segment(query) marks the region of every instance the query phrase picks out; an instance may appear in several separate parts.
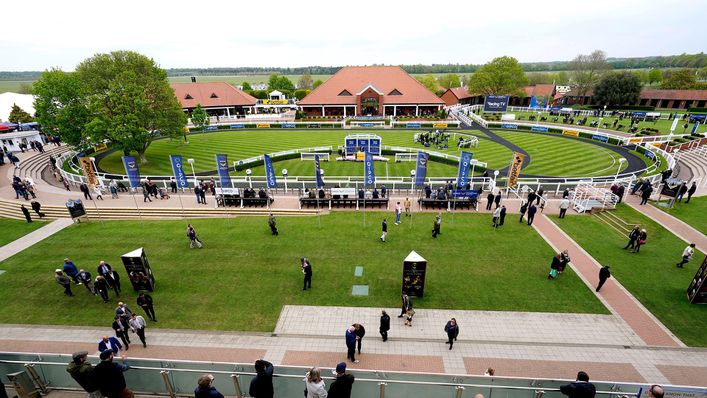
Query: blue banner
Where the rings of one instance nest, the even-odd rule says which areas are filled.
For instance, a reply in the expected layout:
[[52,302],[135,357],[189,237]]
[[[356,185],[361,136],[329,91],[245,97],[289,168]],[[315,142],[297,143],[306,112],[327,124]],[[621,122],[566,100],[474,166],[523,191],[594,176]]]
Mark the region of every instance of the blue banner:
[[229,172],[229,166],[228,162],[227,155],[223,154],[215,154],[216,159],[217,167],[220,178],[221,186],[223,188],[231,188],[232,186],[230,177]]
[[282,123],[281,126],[281,128],[296,128],[296,124],[294,123]]
[[418,152],[416,166],[415,186],[419,187],[424,185],[428,165],[429,155],[423,152]]
[[381,140],[376,138],[371,138],[369,141],[369,152],[370,152],[374,155],[380,155],[381,153]]
[[218,130],[218,127],[216,126],[209,126],[205,127],[205,130],[207,131],[211,131]]
[[594,140],[605,142],[608,142],[609,138],[607,136],[601,135],[593,135],[592,138]]
[[173,172],[178,188],[188,188],[188,182],[185,174],[183,168],[182,155],[169,155],[172,166]]
[[368,139],[358,139],[357,142],[357,151],[364,152],[368,151],[368,147],[369,141]]
[[532,132],[548,132],[548,128],[547,127],[539,126],[532,126],[531,129]]
[[315,169],[317,188],[323,187],[324,183],[322,178],[320,166],[320,162],[319,155],[315,155],[314,157]]
[[695,134],[696,133],[698,128],[700,124],[700,122],[698,121],[694,123],[693,128],[691,132],[691,134]]
[[458,169],[457,188],[460,189],[464,189],[469,181],[469,175],[472,158],[472,153],[462,151],[460,157]]
[[536,96],[532,96],[531,99],[529,107],[532,108],[537,108],[539,107]]
[[374,164],[373,155],[371,152],[365,152],[364,171],[364,176],[365,186],[371,186],[375,184]]
[[243,124],[234,124],[230,125],[230,128],[233,129],[238,129],[245,128],[245,125]]
[[128,177],[131,188],[136,188],[140,186],[140,176],[138,166],[135,157],[129,156],[123,156],[122,159],[126,173]]
[[357,152],[357,140],[355,139],[351,139],[347,138],[345,140],[346,154],[353,154]]
[[643,154],[647,157],[652,160],[655,160],[656,158],[655,154],[653,152],[646,150],[645,150]]
[[268,188],[277,188],[276,176],[274,170],[271,159],[267,154],[263,155],[266,174]]
[[516,124],[507,123],[503,123],[501,126],[501,128],[506,129],[517,129],[518,127],[518,125]]
[[478,191],[476,190],[470,190],[459,189],[455,190],[452,190],[451,198],[461,198],[465,197],[470,198],[474,198],[478,196]]
[[509,100],[509,96],[486,96],[485,99],[483,112],[506,112],[508,106]]
[[367,122],[362,122],[357,124],[359,125],[357,126],[362,127],[375,127],[376,125],[375,123]]
[[419,128],[421,127],[421,123],[413,122],[408,122],[407,124],[406,122],[406,127],[409,128]]

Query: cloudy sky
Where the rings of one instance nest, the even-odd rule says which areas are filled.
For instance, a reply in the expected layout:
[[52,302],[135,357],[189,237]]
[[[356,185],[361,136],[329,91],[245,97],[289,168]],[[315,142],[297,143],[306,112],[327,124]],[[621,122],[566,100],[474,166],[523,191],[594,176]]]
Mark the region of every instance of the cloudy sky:
[[127,49],[137,51],[153,58],[164,68],[202,67],[275,66],[462,63],[485,63],[497,56],[512,55],[522,62],[568,60],[579,54],[601,48],[611,57],[628,57],[702,52],[707,50],[707,3],[703,0],[593,0],[589,1],[519,0],[466,1],[444,0],[313,1],[155,0],[90,1],[84,0],[57,1],[21,0],[3,4],[4,22],[0,38],[0,71],[41,70],[56,66],[70,71],[82,60],[96,53]]

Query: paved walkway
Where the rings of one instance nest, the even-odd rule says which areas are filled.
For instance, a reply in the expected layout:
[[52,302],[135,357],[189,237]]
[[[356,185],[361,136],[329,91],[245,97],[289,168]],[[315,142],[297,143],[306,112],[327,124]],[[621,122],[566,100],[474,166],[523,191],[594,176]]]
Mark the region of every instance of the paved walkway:
[[52,235],[73,224],[72,220],[68,218],[64,219],[59,219],[52,222],[21,237],[14,241],[9,243],[4,246],[0,247],[0,262],[26,249]]

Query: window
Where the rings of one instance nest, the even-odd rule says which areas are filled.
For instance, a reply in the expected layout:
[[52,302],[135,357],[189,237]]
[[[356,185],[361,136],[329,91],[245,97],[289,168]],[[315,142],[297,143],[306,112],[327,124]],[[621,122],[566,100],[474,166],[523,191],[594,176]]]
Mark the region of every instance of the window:
[[394,96],[393,95],[399,96],[403,94],[396,89],[393,89],[388,95]]
[[213,92],[210,96],[210,98],[218,98],[218,96],[214,93]]
[[184,98],[185,100],[189,100],[194,98],[189,94],[187,93]]
[[345,89],[339,93],[338,96],[352,96],[352,94],[347,90]]

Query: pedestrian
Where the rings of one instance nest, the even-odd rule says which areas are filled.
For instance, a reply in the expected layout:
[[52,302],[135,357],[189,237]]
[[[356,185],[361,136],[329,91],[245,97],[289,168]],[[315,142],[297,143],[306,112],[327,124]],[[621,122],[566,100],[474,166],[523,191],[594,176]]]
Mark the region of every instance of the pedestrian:
[[440,211],[435,218],[433,227],[432,236],[434,238],[441,234],[441,231],[442,214]]
[[406,197],[404,204],[405,212],[406,216],[411,216],[411,202],[409,198],[410,197]]
[[28,209],[22,203],[21,208],[21,210],[25,217],[27,222],[29,223],[33,222],[33,221],[30,214]]
[[534,203],[537,197],[537,194],[532,190],[528,191],[527,200],[528,205],[530,205]]
[[640,227],[639,225],[635,225],[633,229],[630,231],[628,235],[629,241],[625,247],[622,249],[634,249],[636,244],[636,242],[640,234]]
[[[130,330],[137,334],[140,340],[143,344],[143,347],[146,347],[146,343],[145,334],[146,323],[143,317],[132,312],[131,318],[129,322]],[[126,349],[127,351],[127,346]]]
[[117,355],[122,348],[122,346],[118,340],[114,337],[103,336],[101,340],[98,344],[98,351],[102,353],[107,350],[111,351]]
[[559,206],[559,218],[565,218],[566,212],[570,205],[570,203],[569,199],[565,198],[563,198]]
[[395,209],[395,225],[399,225],[401,221],[400,220],[402,212],[402,207],[400,202],[397,202]]
[[647,239],[647,233],[645,229],[641,229],[641,230],[638,237],[635,248],[634,247],[633,253],[637,253],[640,251],[640,247],[646,243]]
[[388,338],[388,332],[390,329],[390,318],[386,311],[384,309],[381,314],[380,320],[379,333],[381,334],[383,343],[384,342],[386,342]]
[[527,211],[527,225],[532,225],[534,218],[535,215],[537,211],[537,207],[533,204],[531,203],[528,208]]
[[201,200],[201,204],[205,205],[207,204],[206,199],[206,190],[203,186],[199,191],[199,195]]
[[611,273],[609,269],[610,267],[609,265],[605,265],[600,269],[599,274],[599,283],[595,291],[599,292],[601,288],[605,283],[607,279],[611,278]]
[[548,275],[548,279],[554,279],[557,275],[563,271],[565,267],[570,261],[570,259],[567,250],[564,251],[554,256],[551,263],[551,267],[550,272]]
[[121,296],[120,295],[121,290],[120,277],[118,273],[118,272],[111,269],[108,273],[104,275],[104,277],[110,288],[111,287],[114,291],[117,297]]
[[327,398],[328,394],[325,388],[325,383],[321,376],[321,370],[317,367],[312,367],[306,374],[304,379],[305,383],[305,389],[304,393],[305,397],[310,398]]
[[411,304],[408,308],[406,312],[406,318],[405,325],[412,327],[412,322],[415,312]]
[[62,269],[65,275],[71,278],[75,284],[80,284],[80,282],[78,278],[79,271],[75,264],[70,260],[67,258],[65,258],[63,264]]
[[271,234],[275,236],[278,236],[279,234],[278,230],[276,226],[276,221],[274,216],[271,212],[269,215],[268,222],[268,226],[269,226],[271,230]]
[[[114,311],[115,315],[121,318],[121,320],[125,326],[126,330],[129,328],[129,321],[133,313],[127,305],[122,302],[119,302],[117,307],[116,307]],[[129,339],[128,337],[128,341],[129,343]]]
[[172,193],[177,193],[177,184],[174,178],[173,177],[170,181],[171,194]]
[[544,189],[541,187],[540,187],[537,192],[536,206],[539,206],[541,201],[541,200],[545,200],[543,199]]
[[497,195],[494,198],[495,207],[497,210],[500,206],[501,201],[502,197],[502,193],[499,191]]
[[406,293],[402,293],[401,295],[402,305],[401,312],[398,318],[401,318],[407,313],[408,309],[412,307],[411,299],[410,298]]
[[383,218],[381,225],[382,230],[382,234],[380,238],[381,241],[385,243],[386,241],[385,239],[387,235],[387,223],[386,218]]
[[589,382],[589,378],[586,372],[580,371],[577,375],[576,381],[572,383],[565,385],[560,386],[560,392],[570,398],[594,398],[596,393],[596,389],[594,385]]
[[141,184],[141,189],[143,196],[143,201],[144,203],[148,201],[151,202],[152,202],[151,198],[150,197],[150,193],[148,187],[147,182],[145,182]]
[[103,200],[102,193],[102,188],[100,185],[96,185],[94,188],[94,193],[96,197],[97,200]]
[[61,269],[56,269],[55,272],[55,279],[57,283],[61,285],[64,289],[64,294],[69,297],[73,296],[73,294],[71,290],[71,280],[65,275]]
[[80,284],[83,284],[91,294],[95,294],[95,291],[91,288],[92,277],[91,273],[80,268],[77,278]]
[[337,365],[334,372],[335,378],[328,391],[328,398],[350,398],[351,394],[352,386],[355,380],[353,375],[346,373],[346,369],[347,367],[345,362],[342,362]]
[[685,193],[687,193],[688,189],[687,185],[684,183],[679,186],[675,199],[678,202],[682,202],[682,200],[684,196]]
[[653,190],[651,186],[648,186],[648,187],[642,190],[641,198],[642,198],[640,205],[645,205],[648,201],[651,195]]
[[451,318],[445,325],[444,330],[447,334],[448,340],[445,344],[449,344],[449,350],[452,350],[454,340],[456,340],[459,333],[459,327],[455,318]]
[[125,351],[129,350],[129,343],[128,329],[121,320],[120,316],[116,315],[112,324],[112,327],[115,332],[116,337],[120,339],[125,347]]
[[696,191],[697,187],[696,184],[697,183],[693,181],[691,186],[687,192],[688,196],[687,200],[686,200],[685,204],[687,204],[690,202],[691,198]]
[[303,284],[303,289],[301,290],[305,290],[308,288],[312,288],[311,284],[312,276],[312,269],[310,261],[306,258],[302,257],[301,260],[301,269],[304,275]]
[[210,374],[203,374],[198,380],[196,389],[194,391],[194,397],[197,398],[225,398],[212,384],[214,380],[214,376]]
[[140,292],[140,293],[137,299],[137,305],[141,307],[145,312],[149,319],[153,321],[153,322],[157,322],[153,306],[153,301],[152,297],[144,292]]
[[624,185],[619,185],[616,195],[617,195],[618,199],[617,203],[621,203],[624,195],[625,193],[625,189]]
[[200,192],[201,188],[199,184],[197,183],[195,183],[194,189],[194,193],[196,197],[197,203],[197,204],[201,204],[201,196]]
[[354,363],[358,363],[359,361],[355,359],[356,343],[358,338],[355,332],[355,326],[351,326],[346,329],[345,334],[345,341],[347,349],[347,359],[350,359]]
[[256,398],[273,398],[274,392],[272,380],[274,369],[272,363],[262,359],[257,359],[255,363],[256,376],[251,381],[249,391],[249,396]]
[[84,199],[92,200],[92,199],[89,188],[86,184],[82,182],[79,187],[81,192],[84,194]]
[[33,200],[32,202],[31,200],[31,207],[40,218],[42,218],[46,215],[45,214],[41,212],[41,204],[38,202]]
[[528,207],[527,203],[523,202],[522,201],[519,211],[520,213],[520,217],[519,222],[521,223],[523,222],[523,218],[528,208]]
[[694,248],[695,250],[696,245],[695,243],[691,243],[690,245],[685,248],[682,254],[682,258],[681,262],[680,262],[675,265],[679,268],[683,268],[685,264],[687,264],[691,259],[694,253]]
[[98,266],[97,269],[97,274],[104,277],[109,274],[109,273],[112,269],[112,267],[104,261],[100,261]]
[[203,245],[196,233],[195,230],[191,224],[188,224],[187,229],[187,235],[189,240],[189,244],[190,248],[192,248],[196,245],[199,249],[201,249]]
[[130,368],[126,361],[127,357],[121,356],[124,363],[120,364],[113,362],[114,352],[110,350],[106,350],[101,352],[100,356],[101,362],[95,367],[94,372],[99,385],[101,394],[105,397],[110,398],[135,398],[134,392],[127,388],[123,373]]
[[493,213],[492,220],[492,226],[493,228],[497,228],[499,224],[500,215],[501,209],[497,207],[494,211]]
[[109,301],[108,290],[109,286],[104,276],[98,275],[95,280],[94,285],[94,289],[95,293],[99,295],[103,300],[105,304]]
[[488,192],[490,193],[487,196],[487,201],[486,210],[491,210],[493,202],[495,198],[494,194],[492,192]]
[[504,224],[507,210],[505,206],[506,205],[502,205],[500,209],[499,218],[499,225],[501,226],[505,225]]
[[87,393],[87,398],[102,398],[97,380],[94,375],[94,368],[88,361],[88,351],[80,351],[72,354],[72,360],[67,366],[66,370],[71,376]]
[[365,330],[364,326],[359,323],[355,323],[352,325],[355,329],[355,333],[357,337],[357,350],[359,355],[361,354],[361,350],[362,340],[365,335]]

